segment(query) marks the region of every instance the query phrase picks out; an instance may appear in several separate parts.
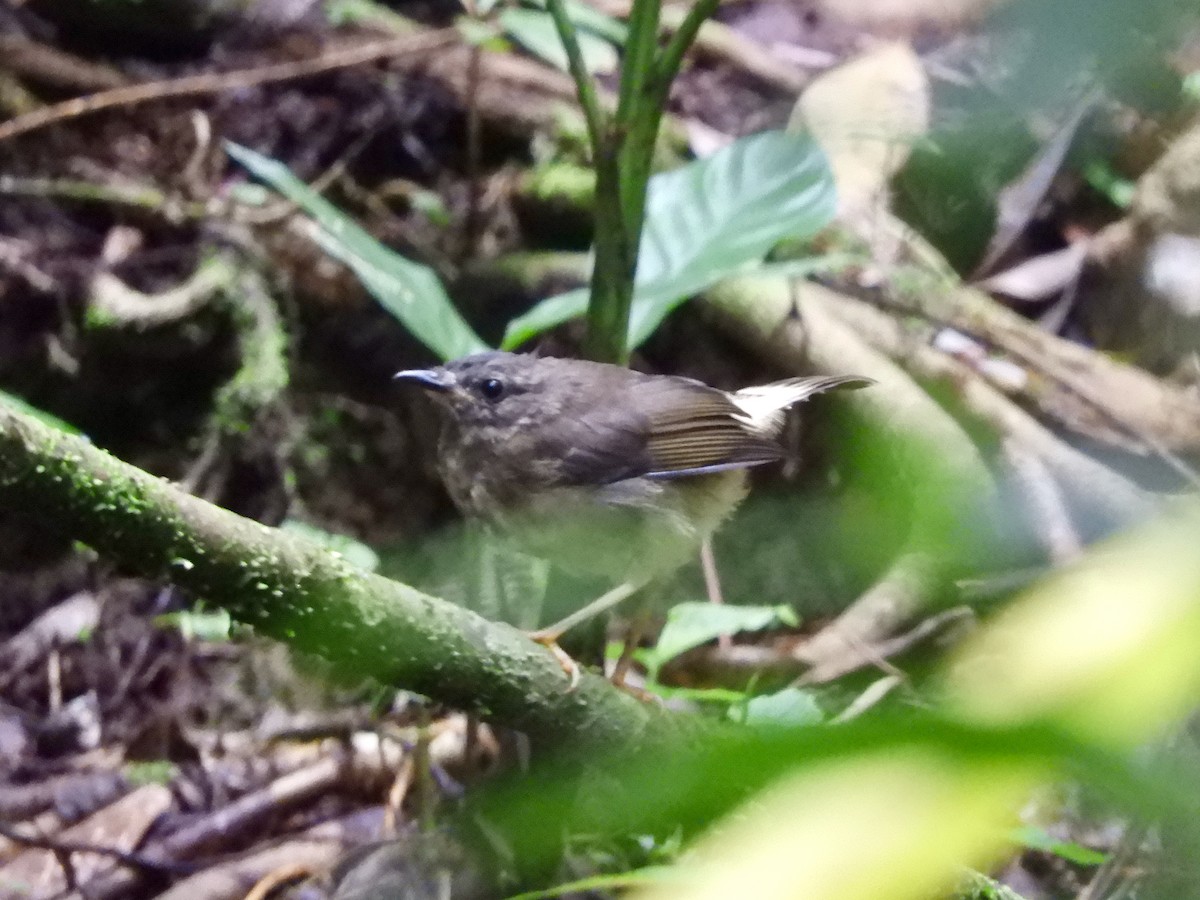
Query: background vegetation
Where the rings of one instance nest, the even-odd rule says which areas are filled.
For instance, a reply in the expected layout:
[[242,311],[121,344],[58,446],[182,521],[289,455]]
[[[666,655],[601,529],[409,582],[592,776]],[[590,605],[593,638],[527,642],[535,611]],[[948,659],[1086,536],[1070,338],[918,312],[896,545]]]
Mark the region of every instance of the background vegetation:
[[[0,523],[0,659],[0,894],[7,896],[604,896],[869,898],[1192,896],[1200,857],[1192,716],[1200,676],[1200,517],[1193,498],[1200,433],[1198,15],[1187,2],[871,4],[753,0],[723,4],[268,2],[248,4],[32,0],[0,12]],[[765,477],[714,548],[726,605],[709,605],[698,565],[665,590],[669,608],[638,652],[639,700],[590,675],[570,692],[554,660],[519,634],[602,589],[497,551],[455,518],[433,474],[436,428],[431,409],[390,389],[390,373],[492,346],[594,356],[731,387],[805,371],[870,375],[877,387],[805,409],[789,464]],[[628,623],[608,627],[610,657]]]

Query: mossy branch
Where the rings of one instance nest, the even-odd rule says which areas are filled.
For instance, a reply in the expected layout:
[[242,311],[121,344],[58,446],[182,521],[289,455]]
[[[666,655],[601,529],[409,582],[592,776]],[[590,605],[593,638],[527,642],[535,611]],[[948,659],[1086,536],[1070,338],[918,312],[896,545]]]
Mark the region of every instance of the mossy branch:
[[372,677],[525,732],[538,743],[617,747],[665,738],[684,722],[616,690],[602,678],[585,674],[576,690],[568,693],[566,676],[551,654],[516,630],[404,585],[357,569],[340,556],[302,538],[264,526],[203,501],[99,449],[83,438],[61,432],[0,401],[0,505],[78,538],[121,566],[147,577],[165,577],[267,635],[328,659],[343,674]]

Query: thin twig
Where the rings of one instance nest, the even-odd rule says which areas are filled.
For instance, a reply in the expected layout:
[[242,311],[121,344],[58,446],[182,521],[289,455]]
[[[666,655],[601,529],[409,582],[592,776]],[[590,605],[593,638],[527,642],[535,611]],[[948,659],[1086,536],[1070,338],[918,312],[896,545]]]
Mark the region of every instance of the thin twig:
[[50,836],[28,834],[0,821],[0,835],[13,843],[49,851],[59,857],[75,853],[96,855],[117,860],[124,865],[154,873],[162,873],[176,875],[190,875],[200,867],[196,864],[151,858],[135,852],[124,851],[114,847],[60,839]]
[[203,95],[314,76],[339,69],[352,67],[400,55],[427,54],[457,43],[457,31],[447,28],[330,51],[314,58],[219,74],[205,74],[131,85],[64,101],[12,119],[0,125],[0,142],[61,122],[115,107],[127,107],[158,99]]

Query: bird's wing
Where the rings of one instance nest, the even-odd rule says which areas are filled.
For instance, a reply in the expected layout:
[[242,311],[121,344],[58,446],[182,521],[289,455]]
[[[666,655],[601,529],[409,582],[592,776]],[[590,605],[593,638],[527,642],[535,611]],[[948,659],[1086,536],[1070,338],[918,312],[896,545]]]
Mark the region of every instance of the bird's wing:
[[667,478],[752,466],[781,459],[784,454],[775,440],[756,431],[742,409],[723,392],[686,379],[672,379],[654,383],[657,389],[646,394],[641,404],[649,422],[647,441],[648,470],[645,474],[650,477]]
[[614,397],[576,409],[562,420],[564,444],[569,448],[563,460],[563,477],[570,483],[604,484],[635,477],[667,479],[757,465],[781,459],[782,451],[775,441],[754,431],[744,412],[723,392],[687,378],[659,377],[631,379],[623,388],[620,402]]

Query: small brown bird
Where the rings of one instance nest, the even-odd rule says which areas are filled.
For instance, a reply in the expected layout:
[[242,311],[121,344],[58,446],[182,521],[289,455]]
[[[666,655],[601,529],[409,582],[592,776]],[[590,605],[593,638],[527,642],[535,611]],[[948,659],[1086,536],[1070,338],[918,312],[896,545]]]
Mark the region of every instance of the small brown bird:
[[438,466],[451,498],[466,515],[478,518],[513,538],[523,550],[579,574],[599,575],[621,582],[611,592],[540,633],[539,638],[550,643],[569,628],[615,605],[655,578],[684,565],[747,495],[747,469],[784,458],[780,442],[787,408],[815,394],[837,388],[860,388],[873,382],[856,376],[823,376],[789,379],[729,393],[685,377],[645,374],[617,366],[586,361],[491,352],[466,357],[436,368],[400,371],[394,379],[423,386],[445,413],[438,448]]

